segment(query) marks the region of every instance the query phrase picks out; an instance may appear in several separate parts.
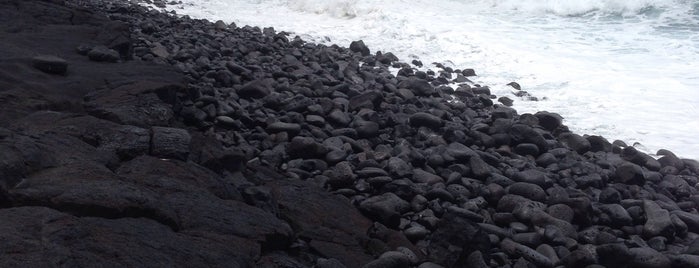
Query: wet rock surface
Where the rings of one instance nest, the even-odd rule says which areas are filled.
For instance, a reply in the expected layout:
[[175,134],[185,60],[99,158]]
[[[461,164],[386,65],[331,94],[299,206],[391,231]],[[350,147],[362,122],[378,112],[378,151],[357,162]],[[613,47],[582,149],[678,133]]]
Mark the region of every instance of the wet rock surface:
[[[416,70],[390,53],[374,52],[359,39],[346,47],[312,44],[275,29],[205,21],[172,15],[124,1],[9,1],[0,1],[0,101],[0,239],[0,264],[4,267],[87,267],[108,263],[115,266],[190,267],[694,267],[699,264],[698,163],[661,149],[658,160],[620,142],[570,132],[556,113],[518,114],[506,98],[495,105],[489,88],[471,83],[472,69],[455,70],[440,64],[425,72],[421,61],[413,61]],[[144,2],[161,8],[169,4],[163,1]],[[445,89],[451,81],[458,90]],[[399,67],[397,76],[388,67]]]

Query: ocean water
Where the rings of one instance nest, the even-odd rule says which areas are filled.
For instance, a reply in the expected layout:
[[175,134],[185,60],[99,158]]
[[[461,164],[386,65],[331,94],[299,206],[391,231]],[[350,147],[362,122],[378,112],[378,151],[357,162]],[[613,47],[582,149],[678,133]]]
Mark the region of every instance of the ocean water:
[[[473,82],[489,86],[494,94],[515,99],[515,107],[521,114],[544,110],[561,114],[565,124],[578,133],[604,136],[611,141],[619,139],[652,155],[659,149],[668,149],[685,158],[699,159],[699,0],[382,0],[181,0],[180,4],[167,7],[182,15],[263,27],[273,26],[278,31],[286,31],[312,42],[349,46],[351,41],[362,39],[372,51],[391,51],[403,61],[418,59],[427,64],[437,62],[456,68],[474,68],[478,75]],[[515,97],[507,84],[514,81],[541,101],[529,101]]]

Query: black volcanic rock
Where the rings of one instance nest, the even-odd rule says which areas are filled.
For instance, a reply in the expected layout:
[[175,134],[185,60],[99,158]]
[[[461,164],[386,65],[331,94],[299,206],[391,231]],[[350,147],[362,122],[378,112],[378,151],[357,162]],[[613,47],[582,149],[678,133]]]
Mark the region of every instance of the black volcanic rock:
[[423,126],[434,129],[437,129],[443,126],[443,121],[438,117],[428,113],[420,112],[421,113],[416,113],[412,115],[411,115],[409,120],[411,125],[417,127]]
[[428,81],[421,79],[412,77],[414,78],[409,78],[402,81],[398,84],[398,88],[405,88],[411,90],[415,95],[424,96],[428,96],[432,95],[436,93],[436,91],[432,85],[430,85]]
[[362,212],[379,221],[389,227],[397,227],[400,222],[400,215],[410,209],[409,203],[392,193],[385,193],[385,194],[369,198],[363,201],[359,206]]
[[57,74],[62,75],[66,73],[68,68],[68,62],[64,59],[55,56],[47,55],[39,55],[32,58],[32,63],[34,67],[44,72],[52,74]]
[[[556,113],[521,114],[498,103],[488,86],[475,84],[466,77],[476,75],[472,69],[457,69],[435,62],[436,70],[418,70],[388,52],[371,53],[361,41],[348,47],[309,43],[269,27],[241,27],[165,13],[123,1],[0,1],[0,89],[0,210],[4,241],[0,262],[4,266],[93,266],[108,263],[118,266],[309,267],[557,267],[697,266],[699,219],[698,162],[681,158],[666,150],[657,151],[660,159],[620,142],[570,132]],[[31,61],[36,55],[58,55],[69,64],[70,71],[58,76]],[[91,51],[104,50],[112,63],[104,64],[86,57]],[[156,1],[155,5],[176,8],[184,4]],[[515,91],[517,97],[534,98],[525,92]]]
[[97,46],[93,48],[87,53],[88,58],[93,61],[102,62],[117,62],[120,58],[119,54],[116,50],[110,49],[104,46]]
[[364,56],[368,56],[370,53],[370,51],[368,47],[364,44],[363,40],[358,40],[360,41],[354,41],[350,44],[349,48],[351,51],[360,53]]
[[561,126],[562,121],[562,117],[556,113],[552,113],[543,111],[544,112],[538,112],[534,115],[539,119],[541,126],[548,130],[552,131]]

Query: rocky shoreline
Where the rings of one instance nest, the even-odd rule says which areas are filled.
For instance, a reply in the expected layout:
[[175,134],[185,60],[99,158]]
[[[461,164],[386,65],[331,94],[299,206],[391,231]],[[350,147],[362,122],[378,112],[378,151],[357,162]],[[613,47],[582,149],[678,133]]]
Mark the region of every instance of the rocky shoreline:
[[[485,87],[469,82],[476,72],[437,66],[426,73],[415,68],[420,62],[404,63],[390,53],[374,53],[359,40],[346,47],[311,44],[274,29],[232,25],[174,16],[124,1],[0,0],[0,221],[0,267],[36,267],[440,267],[699,267],[699,163],[662,150],[658,160],[620,142],[570,132],[556,113],[519,114]],[[459,85],[456,91],[446,86],[452,82]]]

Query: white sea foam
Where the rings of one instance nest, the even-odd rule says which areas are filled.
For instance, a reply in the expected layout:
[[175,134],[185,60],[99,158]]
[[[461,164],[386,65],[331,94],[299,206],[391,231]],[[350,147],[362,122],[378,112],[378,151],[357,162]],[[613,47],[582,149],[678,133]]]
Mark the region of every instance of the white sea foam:
[[[544,110],[558,112],[566,118],[565,123],[577,132],[604,136],[611,140],[620,139],[630,144],[637,143],[651,153],[661,148],[669,149],[683,157],[699,159],[699,39],[699,3],[691,0],[399,0],[392,1],[363,0],[182,0],[184,4],[170,7],[179,13],[212,20],[232,21],[240,25],[272,26],[277,29],[295,33],[310,41],[345,45],[362,38],[372,51],[392,51],[405,62],[417,57],[426,63],[442,62],[457,68],[474,68],[478,74],[477,82],[490,86],[495,94],[515,98],[515,107],[520,113]],[[516,99],[506,83],[516,81],[533,95],[548,100],[535,102]]]

